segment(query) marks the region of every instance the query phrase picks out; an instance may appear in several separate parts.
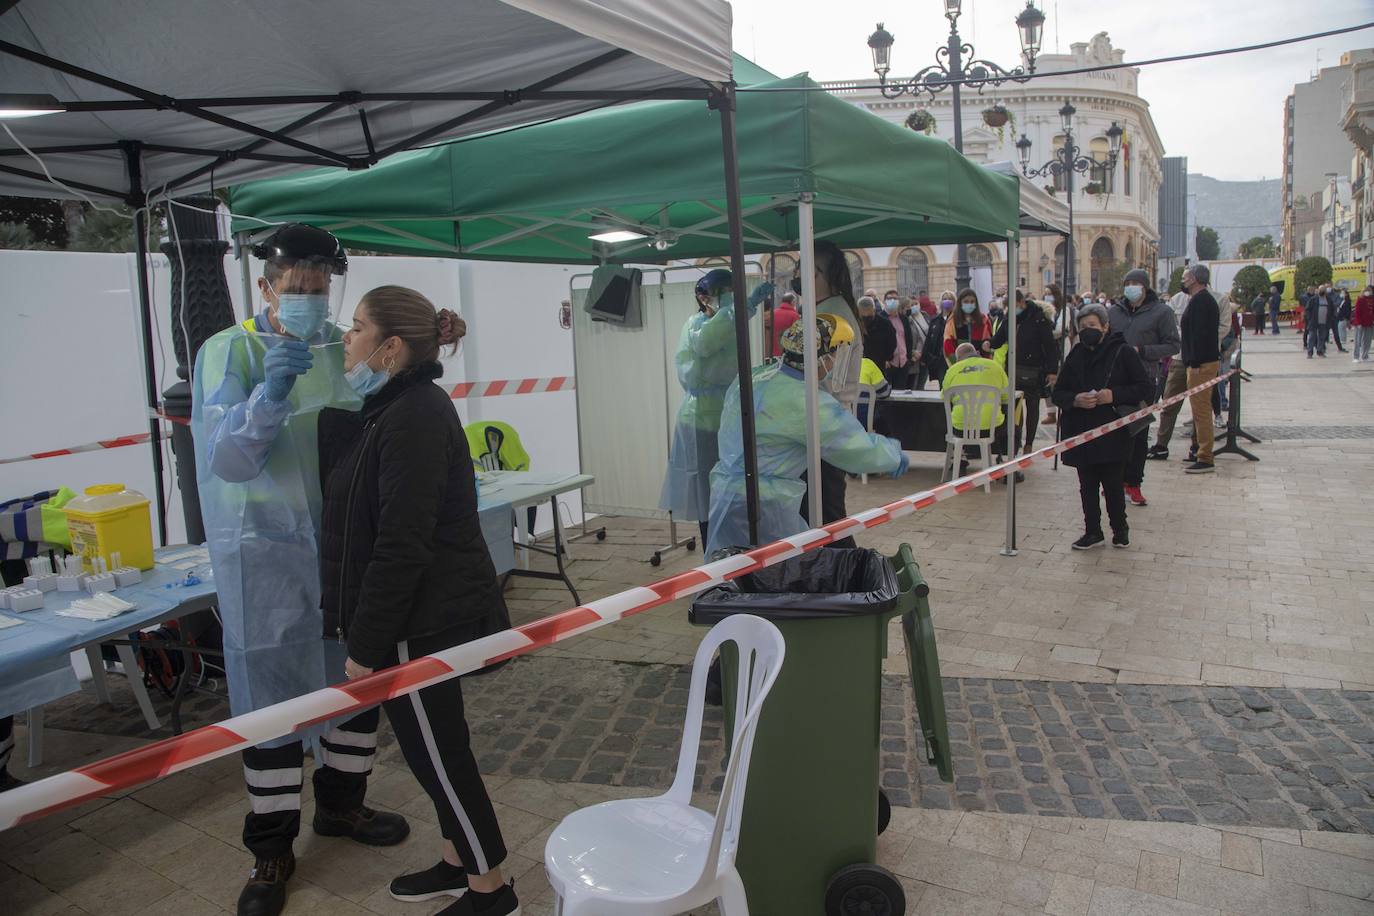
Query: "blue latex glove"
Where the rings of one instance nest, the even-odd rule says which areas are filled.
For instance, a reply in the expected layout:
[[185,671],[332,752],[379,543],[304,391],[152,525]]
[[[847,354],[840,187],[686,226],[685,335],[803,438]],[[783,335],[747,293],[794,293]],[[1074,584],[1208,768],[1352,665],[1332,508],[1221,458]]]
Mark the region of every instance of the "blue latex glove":
[[903,476],[909,468],[910,461],[905,452],[901,453],[898,467],[891,475],[893,479],[897,479]]
[[275,401],[284,401],[292,389],[296,377],[305,373],[311,368],[313,357],[308,346],[303,340],[284,339],[268,350],[263,359],[263,365],[266,378],[264,385],[266,398]]
[[774,292],[775,287],[771,282],[765,281],[755,287],[749,296],[748,303],[751,313],[758,308],[758,306]]

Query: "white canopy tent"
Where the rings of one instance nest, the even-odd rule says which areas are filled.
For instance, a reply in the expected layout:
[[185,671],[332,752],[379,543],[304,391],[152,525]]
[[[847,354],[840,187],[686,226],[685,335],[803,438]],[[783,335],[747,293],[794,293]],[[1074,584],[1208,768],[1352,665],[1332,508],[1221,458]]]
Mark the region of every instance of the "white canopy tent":
[[[365,169],[391,154],[443,140],[538,122],[624,101],[672,98],[699,99],[722,111],[721,136],[736,301],[745,299],[731,55],[731,7],[723,0],[392,0],[385,4],[356,0],[312,4],[243,0],[0,0],[0,194],[116,201],[132,206],[140,263],[146,263],[146,208],[155,200],[213,190],[226,184],[320,164]],[[138,275],[147,394],[150,412],[159,408],[146,268]],[[738,321],[744,435],[754,441],[746,323]],[[166,538],[163,468],[158,419],[150,418],[160,536]],[[757,473],[751,448],[746,471],[752,529],[757,517]]]

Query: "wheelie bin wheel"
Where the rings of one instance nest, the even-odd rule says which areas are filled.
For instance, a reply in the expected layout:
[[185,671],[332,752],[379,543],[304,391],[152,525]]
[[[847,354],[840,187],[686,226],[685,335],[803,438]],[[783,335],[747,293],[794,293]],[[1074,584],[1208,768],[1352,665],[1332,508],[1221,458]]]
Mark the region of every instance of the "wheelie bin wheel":
[[891,872],[875,864],[855,864],[842,869],[833,876],[828,884],[825,899],[825,916],[903,916],[907,910],[903,886]]
[[656,552],[652,556],[650,562],[652,567],[657,567],[661,565],[661,557],[660,553]]
[[689,552],[695,551],[696,547],[696,538],[692,538],[687,541],[686,548]]
[[883,791],[879,788],[878,799],[878,816],[877,827],[879,836],[886,831],[891,819],[891,803]]
[[604,541],[606,537],[606,530],[603,528],[598,531],[596,535],[597,541]]

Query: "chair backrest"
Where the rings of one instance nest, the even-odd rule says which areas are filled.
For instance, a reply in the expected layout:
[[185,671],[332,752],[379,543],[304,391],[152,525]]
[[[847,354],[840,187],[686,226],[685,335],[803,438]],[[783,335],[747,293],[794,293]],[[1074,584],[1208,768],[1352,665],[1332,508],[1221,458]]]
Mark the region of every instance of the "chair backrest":
[[707,673],[714,655],[725,642],[734,642],[738,655],[738,673],[730,753],[716,814],[714,832],[702,873],[694,887],[699,888],[714,881],[721,870],[733,864],[737,848],[751,753],[761,708],[778,675],[784,660],[785,647],[781,632],[771,623],[753,615],[741,614],[726,618],[707,633],[695,654],[682,742],[676,774],[667,795],[679,804],[690,805],[701,734]]
[[866,406],[865,425],[868,432],[872,433],[876,408],[876,386],[860,384],[856,401],[856,417],[858,408]]
[[[991,385],[956,385],[943,389],[942,395],[946,416],[946,428],[952,431],[956,437],[968,440],[992,439],[995,435],[997,426],[995,422],[998,407],[1005,393],[1002,389]],[[962,408],[959,426],[955,426],[953,410],[956,406]],[[981,423],[985,413],[990,419],[986,429]]]
[[504,447],[511,446],[514,453],[521,456],[525,454],[518,432],[508,424],[498,421],[477,421],[465,427],[474,464],[483,471],[510,470],[528,470],[528,467],[509,467],[503,460],[501,452]]

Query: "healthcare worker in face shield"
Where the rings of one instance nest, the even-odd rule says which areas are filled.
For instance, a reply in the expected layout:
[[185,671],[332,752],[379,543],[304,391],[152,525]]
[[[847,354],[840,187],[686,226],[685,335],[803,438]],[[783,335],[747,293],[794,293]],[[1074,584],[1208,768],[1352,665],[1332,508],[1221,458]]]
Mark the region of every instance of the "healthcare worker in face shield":
[[[670,457],[659,507],[671,511],[677,520],[698,520],[703,548],[707,540],[710,505],[710,474],[718,458],[717,438],[727,389],[738,375],[732,272],[724,269],[713,269],[699,279],[694,290],[699,309],[683,326],[675,359],[678,377],[685,394],[677,414]],[[756,287],[749,297],[749,312],[752,319],[759,305],[774,289],[767,281]]]
[[[805,317],[789,328],[782,338],[782,361],[753,371],[753,390],[759,483],[759,544],[767,543],[807,530],[800,511],[807,487],[800,477],[807,466],[806,392],[803,366]],[[721,548],[751,546],[749,539],[742,436],[737,381],[726,394],[720,429],[720,458],[711,475],[711,506],[708,557]],[[822,459],[850,473],[890,473],[897,478],[906,471],[909,461],[896,440],[867,432],[854,416],[824,389],[818,393],[818,425]],[[829,314],[816,315],[821,382],[834,365],[836,349],[855,338],[853,329],[845,319]]]
[[[341,243],[328,232],[299,224],[282,226],[253,250],[265,263],[258,285],[266,305],[254,318],[215,334],[198,352],[194,374],[192,420],[202,512],[217,588],[232,713],[241,715],[344,680],[345,647],[322,637],[318,539],[322,503],[316,418],[322,407],[358,410],[363,400],[344,376],[342,334],[335,323],[348,263]],[[320,738],[313,781],[317,806],[313,827],[321,835],[346,836],[370,845],[391,845],[403,841],[410,829],[402,816],[369,810],[362,803],[376,745],[376,716],[324,725],[243,752],[251,811],[245,817],[243,839],[257,860],[236,907],[240,916],[281,913],[295,863],[291,844],[299,831],[304,741]]]

